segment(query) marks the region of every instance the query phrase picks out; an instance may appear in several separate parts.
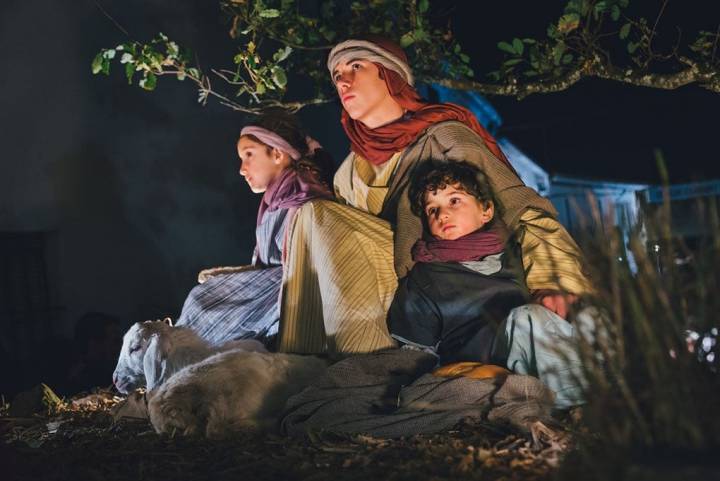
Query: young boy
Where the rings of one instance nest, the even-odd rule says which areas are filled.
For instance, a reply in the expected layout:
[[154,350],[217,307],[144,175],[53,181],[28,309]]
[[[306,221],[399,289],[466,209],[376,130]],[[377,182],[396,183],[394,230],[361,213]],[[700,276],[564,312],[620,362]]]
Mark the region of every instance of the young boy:
[[431,352],[439,357],[440,364],[462,361],[493,362],[492,348],[498,326],[513,308],[527,303],[528,298],[519,257],[508,240],[509,234],[498,213],[500,207],[494,199],[486,177],[470,164],[459,162],[443,163],[427,162],[412,178],[409,193],[413,212],[423,219],[425,235],[413,248],[413,259],[416,263],[407,276],[401,280],[388,315],[388,327],[393,337],[400,342]]
[[413,248],[414,267],[400,283],[388,315],[388,328],[393,338],[405,345],[433,353],[441,365],[464,361],[497,364],[518,373],[536,376],[556,393],[556,408],[562,409],[583,403],[582,368],[575,346],[578,341],[578,328],[586,340],[592,342],[594,334],[593,314],[587,309],[577,314],[572,324],[540,304],[528,304],[529,296],[523,281],[522,263],[517,243],[508,238],[508,232],[500,218],[499,209],[486,178],[478,169],[467,163],[429,161],[413,175],[409,192],[412,211],[423,219],[424,236]]

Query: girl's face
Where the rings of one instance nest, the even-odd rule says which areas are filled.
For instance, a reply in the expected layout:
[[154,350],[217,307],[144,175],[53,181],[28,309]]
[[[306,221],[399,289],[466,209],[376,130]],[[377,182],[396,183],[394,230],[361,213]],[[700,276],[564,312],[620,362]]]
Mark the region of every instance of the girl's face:
[[492,220],[494,213],[494,207],[491,201],[483,202],[463,190],[459,183],[457,183],[435,191],[425,193],[425,214],[431,234],[438,239],[449,240],[454,240],[476,231]]
[[290,165],[290,159],[288,154],[277,149],[272,148],[244,136],[238,141],[237,149],[241,162],[239,173],[243,176],[254,193],[263,193],[272,182],[284,169]]

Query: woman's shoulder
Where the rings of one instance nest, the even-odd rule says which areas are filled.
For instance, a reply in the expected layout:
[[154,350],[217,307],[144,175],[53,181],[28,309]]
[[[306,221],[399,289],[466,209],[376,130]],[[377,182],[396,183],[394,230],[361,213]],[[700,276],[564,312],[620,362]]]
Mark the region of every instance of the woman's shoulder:
[[[465,124],[455,120],[446,120],[431,125],[406,149],[406,153],[412,157],[422,153],[432,152],[432,155],[436,156],[443,152],[451,150],[463,149],[466,146],[471,149],[484,144],[480,136]],[[430,149],[425,148],[430,145]]]
[[424,136],[433,137],[442,143],[451,142],[455,139],[460,138],[479,138],[477,133],[464,123],[456,120],[447,120],[438,122],[428,127],[424,133]]

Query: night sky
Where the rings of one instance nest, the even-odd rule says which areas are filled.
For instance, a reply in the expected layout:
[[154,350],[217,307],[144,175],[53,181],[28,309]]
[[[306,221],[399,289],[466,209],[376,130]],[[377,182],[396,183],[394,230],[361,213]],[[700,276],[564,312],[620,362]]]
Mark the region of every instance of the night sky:
[[[194,86],[161,77],[156,92],[149,93],[128,84],[116,63],[110,76],[92,76],[89,63],[98,51],[128,39],[99,9],[95,1],[5,0],[0,4],[0,58],[4,59],[0,85],[0,232],[43,232],[53,317],[51,336],[70,337],[77,317],[90,310],[108,312],[124,322],[177,315],[199,269],[219,265],[239,265],[250,261],[258,196],[253,196],[238,174],[234,143],[245,118],[211,101],[205,108],[197,104]],[[672,182],[719,178],[716,117],[720,96],[693,86],[670,92],[624,86],[596,80],[585,80],[565,92],[532,96],[520,101],[510,98],[489,99],[505,121],[500,131],[551,173],[627,181],[657,182],[653,148],[664,150]],[[161,31],[182,45],[193,47],[203,68],[229,65],[234,51],[217,3],[212,0],[97,0],[135,39],[148,40]],[[500,40],[539,35],[561,14],[562,1],[518,1],[484,2],[458,1],[452,15],[456,33],[473,59],[475,72],[494,71],[502,57],[495,44]],[[349,146],[339,123],[339,104],[304,110],[300,115],[311,133],[341,161]],[[682,25],[689,36],[698,29],[715,30],[720,22],[720,2],[673,0],[662,22]],[[647,15],[653,15],[661,1],[633,0],[633,4],[651,5]],[[18,326],[30,321],[5,317]]]

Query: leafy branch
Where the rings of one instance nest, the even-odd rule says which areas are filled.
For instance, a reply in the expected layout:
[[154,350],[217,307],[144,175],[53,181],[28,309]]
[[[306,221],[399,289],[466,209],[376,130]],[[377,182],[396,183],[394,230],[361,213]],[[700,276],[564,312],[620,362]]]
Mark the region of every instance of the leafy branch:
[[669,0],[664,0],[652,25],[646,18],[629,18],[625,13],[630,0],[569,0],[561,17],[547,28],[547,37],[543,39],[527,38],[498,42],[498,48],[507,54],[499,69],[487,75],[493,83],[440,80],[445,85],[499,95],[510,95],[521,98],[534,93],[545,93],[565,90],[584,78],[593,77],[639,86],[663,89],[673,89],[693,83],[711,91],[720,93],[720,63],[717,56],[717,47],[720,30],[713,33],[702,30],[693,44],[682,46],[679,38],[667,52],[658,52],[654,45],[658,35],[658,26]]
[[[559,19],[548,26],[544,38],[516,38],[498,43],[498,49],[506,54],[499,69],[484,76],[487,81],[477,79],[470,65],[470,58],[454,35],[450,23],[439,24],[450,15],[445,3],[426,0],[377,0],[342,2],[324,0],[306,5],[298,0],[219,0],[221,8],[230,23],[229,36],[238,46],[231,67],[212,69],[207,74],[191,61],[191,55],[162,33],[148,43],[132,41],[99,52],[91,64],[93,73],[109,74],[112,60],[123,64],[128,81],[148,90],[154,90],[159,76],[172,76],[180,80],[188,79],[198,87],[198,101],[204,105],[211,96],[234,110],[255,114],[270,105],[296,111],[306,106],[325,103],[334,98],[325,65],[327,54],[333,44],[346,38],[371,33],[395,39],[406,51],[418,80],[491,95],[523,97],[537,93],[557,92],[569,88],[584,78],[594,77],[644,87],[670,89],[693,84],[720,94],[720,24],[714,32],[702,30],[690,44],[681,44],[682,35],[665,51],[658,51],[657,40],[661,34],[661,19],[669,0],[664,0],[653,22],[629,16],[627,12],[630,0],[568,0]],[[298,84],[298,92],[313,91],[300,97],[288,88]]]

